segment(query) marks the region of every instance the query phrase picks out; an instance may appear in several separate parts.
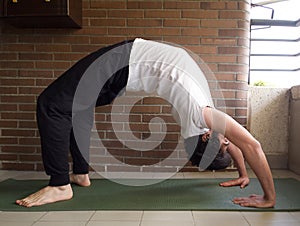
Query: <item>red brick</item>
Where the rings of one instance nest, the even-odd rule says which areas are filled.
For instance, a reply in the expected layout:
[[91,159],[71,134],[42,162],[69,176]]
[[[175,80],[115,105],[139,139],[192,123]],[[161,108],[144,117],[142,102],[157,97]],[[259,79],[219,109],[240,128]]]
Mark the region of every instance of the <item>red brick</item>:
[[219,29],[219,37],[247,37],[249,35],[249,31],[240,29]]
[[163,5],[163,3],[159,1],[128,1],[127,4],[127,9],[147,9],[145,10],[152,9],[161,9]]
[[19,90],[19,94],[40,94],[44,89],[45,88],[35,87],[19,87],[18,90]]
[[0,70],[0,76],[3,77],[16,77],[18,73],[18,70],[13,69],[5,70],[2,68]]
[[226,9],[226,3],[224,2],[202,2],[200,3],[200,7],[201,9],[210,10],[215,10]]
[[220,85],[220,88],[225,89],[241,90],[248,90],[248,84],[244,82],[221,82],[217,83]]
[[208,44],[222,46],[235,46],[237,44],[237,40],[234,38],[201,38],[201,44]]
[[19,144],[22,145],[27,145],[31,146],[36,145],[40,145],[40,138],[19,138]]
[[61,43],[65,43],[69,44],[74,43],[74,44],[79,43],[88,43],[89,41],[89,37],[87,36],[74,35],[74,36],[63,35],[61,36],[54,36],[53,38],[53,42],[57,44]]
[[191,19],[164,19],[163,25],[166,27],[198,27],[200,26],[200,22],[199,20]]
[[32,96],[2,96],[1,98],[1,102],[4,103],[30,103],[34,102],[35,98]]
[[37,129],[37,122],[35,121],[20,121],[19,124],[18,128],[22,128],[33,129]]
[[104,27],[111,26],[125,26],[126,20],[124,19],[113,19],[109,18],[111,19],[102,18],[99,18],[95,19],[90,19],[90,22],[91,26],[106,26]]
[[183,2],[177,1],[165,1],[164,4],[164,8],[167,9],[196,9],[200,7],[200,3],[196,1],[181,1]]
[[0,154],[0,160],[3,161],[14,161],[18,160],[18,156],[13,154]]
[[182,28],[182,35],[195,36],[217,36],[218,32],[218,30],[217,29],[205,28]]
[[53,77],[53,72],[50,70],[36,70],[26,69],[28,70],[24,69],[20,69],[19,72],[19,76],[22,77],[26,77],[30,78],[35,77],[40,77],[38,78],[42,77],[46,78]]
[[234,20],[226,20],[215,19],[211,20],[201,20],[201,27],[206,27],[211,28],[215,27],[216,28],[236,28],[237,26],[237,22]]
[[41,155],[20,155],[19,157],[20,161],[35,162],[39,162],[37,161],[41,162],[42,160],[42,159]]
[[91,44],[99,44],[99,43],[107,45],[114,43],[117,43],[123,41],[127,39],[126,35],[122,36],[113,37],[103,36],[96,36],[90,37],[90,40]]
[[11,145],[9,144],[14,144],[18,143],[18,139],[14,137],[15,138],[12,138],[0,137],[0,144]]
[[22,136],[27,136],[29,137],[34,136],[35,132],[36,131],[31,130],[11,129],[2,129],[2,135],[5,136],[13,136],[17,137]]
[[21,170],[30,171],[34,170],[34,164],[30,163],[15,163],[3,162],[2,165],[2,169],[7,170]]
[[160,113],[160,106],[148,106],[144,105],[146,106],[134,106],[131,111],[131,113]]
[[42,44],[48,43],[52,43],[53,38],[51,36],[39,34],[40,35],[35,35],[29,34],[31,35],[21,35],[19,38],[19,43],[44,43]]
[[[235,80],[240,81],[248,81],[248,75],[249,77],[248,73],[243,73],[245,74],[239,74],[237,75],[237,79]],[[245,71],[248,71],[248,66],[246,67],[245,65]]]
[[0,127],[3,128],[16,128],[17,126],[17,121],[7,121],[1,120],[0,123]]
[[132,27],[161,27],[163,23],[163,20],[161,19],[138,19],[140,20],[132,19],[127,19],[127,26]]
[[127,164],[136,166],[151,165],[159,163],[161,161],[160,159],[146,158],[125,158],[125,159],[124,163]]
[[180,34],[180,28],[147,28],[149,29],[144,29],[144,33],[147,35],[169,35],[178,36],[176,35]]
[[79,35],[90,35],[88,36],[97,35],[102,35],[107,34],[107,28],[99,27],[88,27],[84,29],[81,29],[74,31],[74,34]]
[[108,11],[108,17],[115,18],[143,18],[143,16],[144,12],[141,10],[112,10]]
[[183,44],[187,46],[188,45],[199,45],[200,43],[200,39],[199,37],[189,36],[191,37],[187,36],[181,37],[182,36],[178,37],[179,36],[173,37],[175,36],[172,36],[168,37],[164,37],[164,41],[174,43],[181,45],[183,45]]
[[70,63],[71,62],[66,62],[60,61],[62,62],[56,61],[39,61],[35,63],[37,68],[42,69],[67,69],[71,66]]
[[17,94],[17,92],[18,92],[16,87],[1,87],[0,92],[0,94]]
[[98,1],[92,0],[90,3],[91,8],[104,9],[125,9],[126,7],[126,2],[122,1],[107,1],[109,0],[103,1]]
[[231,71],[238,73],[247,73],[248,69],[249,68],[245,65],[240,65],[224,64],[220,64],[219,67],[219,71],[226,72],[233,72]]
[[34,62],[22,61],[11,61],[1,62],[0,60],[0,68],[33,68],[34,66]]
[[83,9],[83,13],[82,11],[83,17],[97,18],[95,17],[102,18],[107,16],[107,12],[104,8],[104,10],[96,9]]
[[227,10],[229,11],[225,10],[224,11],[220,11],[219,14],[219,18],[222,19],[244,19],[245,17],[245,13],[243,11],[233,10],[234,11]]
[[68,44],[40,44],[35,46],[37,52],[45,52],[49,53],[56,52],[70,52],[71,50],[70,45]]
[[209,10],[182,10],[182,18],[187,18],[204,19],[218,19],[218,13],[217,11]]
[[[189,48],[193,53],[200,54],[211,54],[215,55],[217,52],[217,48],[214,46],[189,46]],[[214,62],[216,62],[215,60]]]
[[1,53],[0,56],[0,61],[4,60],[2,61],[13,60],[17,60],[17,55],[18,57],[17,53]]
[[34,61],[39,60],[52,60],[52,54],[42,53],[44,54],[38,53],[20,53],[19,55],[19,59],[22,60],[36,60]]
[[19,112],[14,112],[14,113],[12,112],[8,113],[2,112],[1,114],[1,118],[4,119],[8,119],[25,120],[33,120],[35,115],[31,113]]
[[149,10],[145,11],[145,18],[180,18],[180,11],[176,10]]
[[29,153],[27,154],[31,153],[35,153],[35,148],[31,147],[21,146],[3,146],[5,147],[1,147],[3,148],[1,149],[3,153]]
[[34,44],[17,43],[13,43],[15,44],[9,44],[3,45],[3,51],[9,51],[7,52],[11,51],[14,52],[12,51],[21,52],[33,52],[34,50]]
[[50,79],[49,79],[43,78],[45,79],[36,79],[36,85],[39,86],[46,87],[47,86],[54,81],[54,78]]
[[244,55],[246,56],[249,50],[247,48],[237,47],[218,47],[218,53],[221,54],[229,54],[240,55]]

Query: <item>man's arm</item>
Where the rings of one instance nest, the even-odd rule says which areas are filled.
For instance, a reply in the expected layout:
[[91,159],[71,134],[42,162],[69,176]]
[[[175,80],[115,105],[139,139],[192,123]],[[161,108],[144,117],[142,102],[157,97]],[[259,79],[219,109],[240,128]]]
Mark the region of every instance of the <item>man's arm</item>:
[[239,178],[228,181],[221,183],[220,182],[220,186],[227,187],[235,186],[239,186],[242,188],[246,187],[249,183],[250,182],[249,179],[245,165],[244,158],[242,153],[240,149],[233,144],[231,142],[228,146],[227,150],[229,154],[230,154],[236,165],[239,173]]
[[252,195],[248,197],[235,198],[233,202],[242,206],[257,207],[274,207],[276,201],[276,197],[274,184],[272,174],[264,153],[260,144],[248,131],[233,119],[229,116],[222,112],[215,109],[209,108],[208,107],[203,109],[203,115],[206,123],[209,128],[217,132],[221,133],[226,137],[242,151],[243,155],[250,166],[256,175],[259,181],[264,192],[264,196],[256,195]]

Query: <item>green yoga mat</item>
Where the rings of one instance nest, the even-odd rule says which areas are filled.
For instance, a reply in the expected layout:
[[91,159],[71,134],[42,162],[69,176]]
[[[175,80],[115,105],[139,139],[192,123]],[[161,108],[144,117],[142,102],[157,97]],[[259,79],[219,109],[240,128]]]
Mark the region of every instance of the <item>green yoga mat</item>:
[[144,186],[129,186],[123,185],[104,179],[93,180],[91,187],[81,187],[73,185],[74,197],[70,200],[37,207],[27,208],[16,205],[14,201],[30,194],[38,189],[47,185],[47,181],[43,180],[14,180],[10,179],[0,183],[0,211],[72,211],[99,210],[201,210],[236,211],[240,210],[247,211],[296,211],[300,210],[300,182],[294,179],[274,179],[275,183],[277,195],[277,204],[275,208],[269,209],[259,209],[243,207],[233,204],[231,200],[235,197],[244,196],[255,193],[262,194],[261,189],[257,179],[251,179],[251,183],[247,188],[243,189],[236,187],[224,188],[217,185],[225,179],[170,179],[156,184]]

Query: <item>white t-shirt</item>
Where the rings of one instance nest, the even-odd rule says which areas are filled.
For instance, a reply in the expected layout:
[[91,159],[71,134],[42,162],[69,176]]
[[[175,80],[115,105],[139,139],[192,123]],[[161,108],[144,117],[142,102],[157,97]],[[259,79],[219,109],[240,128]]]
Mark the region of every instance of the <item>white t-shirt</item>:
[[188,52],[181,48],[158,42],[140,39],[135,39],[131,50],[129,64],[129,76],[126,91],[144,91],[147,93],[155,93],[172,104],[173,108],[172,113],[174,118],[181,125],[181,134],[185,139],[189,137],[204,134],[208,130],[202,114],[202,109],[207,106],[213,107],[213,103],[206,78],[198,65],[188,53]]

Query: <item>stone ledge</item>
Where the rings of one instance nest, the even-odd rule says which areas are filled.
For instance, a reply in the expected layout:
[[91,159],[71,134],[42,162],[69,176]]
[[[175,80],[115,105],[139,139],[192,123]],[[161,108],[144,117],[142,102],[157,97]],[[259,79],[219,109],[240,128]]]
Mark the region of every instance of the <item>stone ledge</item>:
[[296,86],[295,86],[291,88],[291,98],[294,100],[299,100],[300,98],[300,85]]

